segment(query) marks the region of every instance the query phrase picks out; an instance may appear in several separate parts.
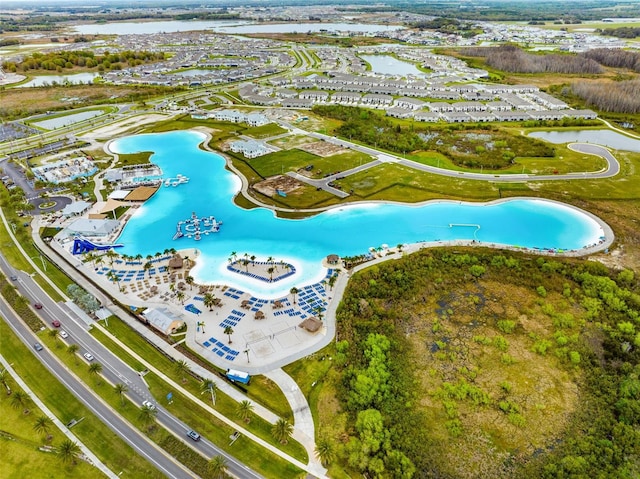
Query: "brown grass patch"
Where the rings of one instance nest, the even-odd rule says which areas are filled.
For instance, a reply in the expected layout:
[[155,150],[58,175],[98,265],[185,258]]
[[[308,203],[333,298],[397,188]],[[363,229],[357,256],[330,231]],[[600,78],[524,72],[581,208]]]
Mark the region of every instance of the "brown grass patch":
[[[440,297],[437,290],[418,311],[413,304],[406,311],[414,311],[408,337],[413,349],[412,359],[424,392],[420,404],[433,427],[430,433],[435,440],[435,455],[444,472],[460,478],[499,477],[506,472],[505,460],[510,457],[528,457],[538,449],[548,447],[564,433],[570,414],[577,408],[578,394],[577,380],[551,352],[544,356],[531,351],[536,338],[552,339],[554,329],[551,318],[541,311],[539,297],[526,288],[497,282],[482,281],[465,285],[464,290]],[[490,405],[477,405],[468,398],[463,400],[449,399],[450,404],[454,404],[463,433],[455,438],[446,428],[447,417],[442,398],[436,394],[445,382],[455,384],[462,380],[486,393],[490,399]],[[501,401],[508,401],[516,407],[523,422],[519,424],[499,407]],[[569,311],[572,305],[565,305],[564,298],[550,294],[544,301],[555,306],[556,311]],[[497,322],[507,319],[518,323],[513,333],[509,334],[497,329]],[[504,338],[509,346],[500,348],[495,338]],[[505,362],[504,355],[508,355],[509,361]]]

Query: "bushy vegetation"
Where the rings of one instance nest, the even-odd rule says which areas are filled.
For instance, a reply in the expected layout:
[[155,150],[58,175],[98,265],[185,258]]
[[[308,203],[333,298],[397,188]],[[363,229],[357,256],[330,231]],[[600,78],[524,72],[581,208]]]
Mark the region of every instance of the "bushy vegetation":
[[45,53],[35,52],[24,58],[20,63],[10,62],[4,62],[2,66],[4,70],[9,72],[37,70],[60,71],[77,68],[105,70],[119,70],[125,67],[132,67],[143,64],[163,60],[165,57],[163,52],[136,51],[126,51],[115,53],[106,52],[102,55],[95,55],[93,51],[85,50],[81,51],[60,51]]
[[[353,276],[337,315],[340,341],[337,345],[336,363],[341,370],[341,384],[337,386],[341,408],[347,414],[338,455],[345,469],[375,477],[531,477],[633,477],[640,472],[640,309],[640,288],[632,270],[613,271],[597,263],[499,254],[481,250],[454,252],[442,249],[419,252],[401,260],[371,267]],[[499,376],[510,367],[514,378],[526,367],[525,381],[534,380],[533,364],[522,364],[522,346],[546,365],[538,379],[545,382],[551,368],[564,378],[565,387],[577,388],[573,408],[557,408],[565,424],[551,424],[540,437],[543,445],[531,449],[532,419],[545,410],[545,402],[532,404],[522,396],[522,384]],[[455,438],[484,444],[468,454],[479,467],[456,471],[436,451],[455,447]],[[486,296],[492,285],[499,290],[515,284],[529,301],[525,306],[529,320],[512,312],[516,298],[506,298],[503,305]],[[467,361],[474,348],[478,357],[496,356],[502,363],[487,373]],[[509,436],[523,436],[524,450],[511,450],[498,440],[500,427]],[[469,429],[469,417],[476,415],[492,417],[492,432]],[[426,400],[423,380],[443,374],[438,386]],[[473,334],[476,321],[496,321],[489,334]],[[441,373],[422,371],[414,359],[426,355],[430,357],[419,365],[439,364]],[[435,340],[419,352],[423,326]],[[462,304],[470,313],[456,322]],[[440,423],[450,442],[437,435]],[[466,340],[457,330],[471,331]],[[478,318],[468,324],[468,316]]]
[[554,147],[544,142],[521,135],[511,135],[491,125],[473,125],[453,124],[440,127],[420,127],[413,125],[404,127],[376,113],[366,109],[336,105],[314,106],[313,111],[322,116],[340,120],[345,122],[334,131],[341,136],[383,149],[403,154],[420,150],[437,151],[450,159],[458,166],[477,168],[498,169],[510,166],[517,157],[554,157]]
[[400,153],[413,151],[423,148],[424,144],[417,134],[413,131],[393,123],[388,119],[370,110],[356,107],[350,107],[338,105],[317,105],[313,107],[313,112],[322,116],[340,120],[344,122],[336,131],[339,135],[371,145],[375,145],[379,148]]

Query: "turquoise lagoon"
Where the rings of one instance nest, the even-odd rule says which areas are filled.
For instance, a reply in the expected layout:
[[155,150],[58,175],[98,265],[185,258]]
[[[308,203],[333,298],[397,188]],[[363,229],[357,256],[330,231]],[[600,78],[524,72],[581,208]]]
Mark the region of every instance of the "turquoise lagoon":
[[[343,256],[367,254],[371,247],[433,241],[468,240],[531,248],[577,250],[599,242],[605,232],[595,218],[581,211],[562,204],[537,199],[518,199],[500,202],[475,204],[446,201],[436,201],[417,206],[377,203],[367,203],[333,208],[306,219],[295,220],[278,218],[271,210],[264,208],[245,210],[235,205],[232,198],[240,191],[241,181],[236,175],[225,169],[225,159],[219,155],[201,150],[198,145],[206,139],[204,134],[191,131],[176,131],[167,133],[138,135],[117,139],[108,146],[115,153],[154,151],[151,161],[162,167],[165,178],[186,175],[191,181],[175,187],[163,187],[132,216],[117,242],[124,244],[123,253],[148,255],[170,248],[180,249],[193,248],[198,250],[197,265],[191,272],[197,282],[225,284],[265,296],[274,297],[289,291],[292,286],[299,287],[321,280],[327,274],[320,264],[325,255],[333,253]],[[295,265],[297,273],[284,280],[269,284],[230,272],[226,268],[231,252],[236,252],[239,260],[247,254],[262,261],[271,256],[277,261],[283,260]],[[190,218],[193,212],[201,217],[212,215],[223,223],[220,232],[204,236],[199,241],[185,237],[173,240],[177,222]]]

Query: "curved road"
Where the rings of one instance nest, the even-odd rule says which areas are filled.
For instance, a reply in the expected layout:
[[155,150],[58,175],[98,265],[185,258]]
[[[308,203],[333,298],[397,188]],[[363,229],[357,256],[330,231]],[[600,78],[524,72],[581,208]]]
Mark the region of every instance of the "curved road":
[[[607,166],[604,170],[595,172],[583,172],[558,175],[503,174],[490,174],[455,171],[426,165],[365,146],[324,134],[304,130],[285,122],[281,122],[281,125],[293,131],[297,130],[304,134],[324,141],[367,154],[373,157],[385,158],[387,162],[395,162],[411,168],[438,175],[463,179],[500,182],[544,181],[555,180],[596,179],[609,178],[619,174],[620,166],[616,158],[605,148],[598,145],[578,143],[572,143],[569,147],[575,151],[599,156],[605,159]],[[327,183],[336,178],[332,176],[322,180]],[[360,170],[365,168],[359,167],[353,170]],[[346,176],[342,172],[339,176]],[[367,166],[374,166],[372,163]]]

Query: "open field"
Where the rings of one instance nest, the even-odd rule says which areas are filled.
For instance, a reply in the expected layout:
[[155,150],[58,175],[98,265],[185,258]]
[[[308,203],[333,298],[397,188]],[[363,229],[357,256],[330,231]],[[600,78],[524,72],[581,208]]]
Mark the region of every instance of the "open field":
[[34,114],[52,110],[67,109],[84,105],[92,105],[98,103],[136,101],[148,100],[167,91],[155,88],[127,87],[108,85],[71,85],[73,86],[57,87],[20,88],[0,90],[0,114],[9,119],[26,117]]

